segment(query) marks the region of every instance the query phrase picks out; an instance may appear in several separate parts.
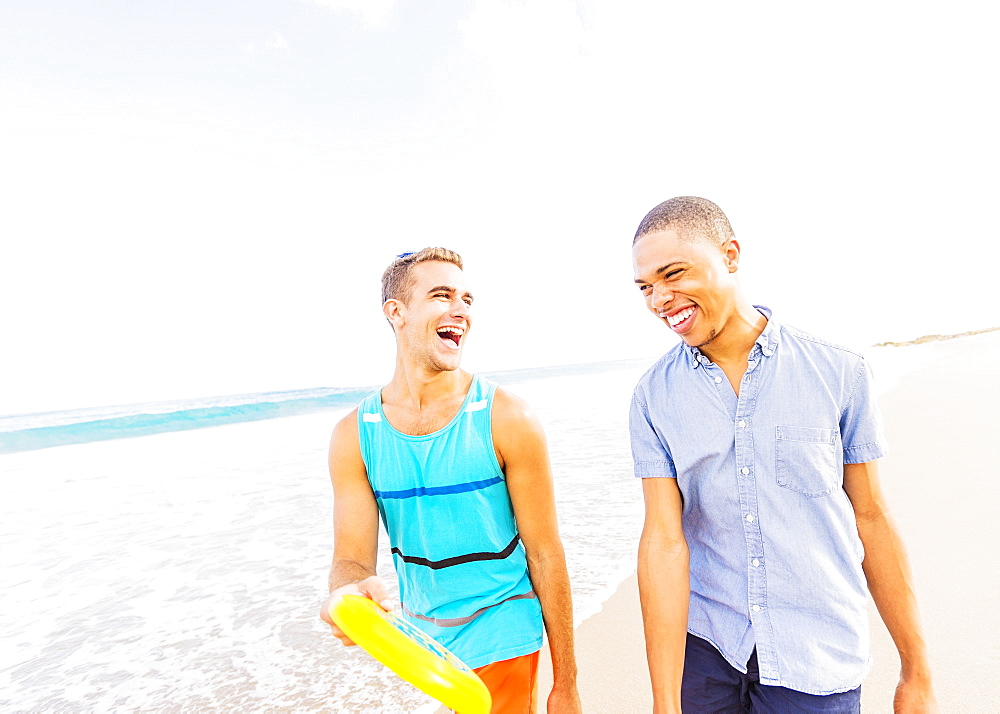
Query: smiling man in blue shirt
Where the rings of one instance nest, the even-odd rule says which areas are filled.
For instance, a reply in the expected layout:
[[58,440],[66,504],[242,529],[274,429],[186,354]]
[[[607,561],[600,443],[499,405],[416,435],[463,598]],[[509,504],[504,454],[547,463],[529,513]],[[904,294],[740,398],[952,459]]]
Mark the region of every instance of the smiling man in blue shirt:
[[635,389],[631,411],[631,436],[636,476],[642,478],[646,512],[639,554],[639,580],[647,653],[657,712],[742,712],[860,712],[860,686],[870,667],[867,598],[869,590],[899,651],[903,666],[894,704],[897,712],[936,711],[930,676],[907,559],[878,484],[876,461],[886,450],[869,371],[862,356],[780,323],[767,308],[752,305],[743,295],[737,277],[741,249],[722,210],[707,199],[680,196],[658,205],[642,220],[633,242],[635,280],[650,310],[682,340],[646,373]]

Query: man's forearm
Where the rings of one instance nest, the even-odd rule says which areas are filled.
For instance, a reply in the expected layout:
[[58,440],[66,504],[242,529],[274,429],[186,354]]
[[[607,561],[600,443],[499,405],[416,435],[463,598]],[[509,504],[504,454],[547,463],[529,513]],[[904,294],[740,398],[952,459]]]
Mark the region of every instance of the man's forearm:
[[328,582],[330,592],[346,585],[360,582],[377,574],[373,567],[367,566],[353,560],[338,559],[334,558],[329,575]]
[[680,712],[680,695],[686,639],[690,590],[689,567],[689,553],[686,544],[663,540],[644,534],[640,542],[638,562],[638,578],[648,663],[654,698],[654,712]]
[[576,686],[577,670],[574,647],[574,630],[571,588],[562,548],[542,556],[533,558],[529,557],[528,563],[531,580],[541,606],[544,624],[548,640],[553,670],[553,687]]
[[929,677],[926,645],[922,635],[917,603],[907,556],[901,539],[888,514],[882,509],[866,518],[858,518],[858,530],[865,552],[863,567],[871,595],[900,655],[903,677]]

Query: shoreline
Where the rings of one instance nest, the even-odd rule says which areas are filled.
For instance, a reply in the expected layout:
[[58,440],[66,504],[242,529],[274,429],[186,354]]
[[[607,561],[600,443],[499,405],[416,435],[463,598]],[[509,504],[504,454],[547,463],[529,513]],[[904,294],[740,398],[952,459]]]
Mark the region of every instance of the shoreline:
[[888,341],[875,344],[873,347],[900,347],[911,346],[933,342],[937,342],[967,337],[983,334],[1000,330],[1000,326],[967,331],[962,333],[944,335],[938,334],[931,334],[922,336],[911,340],[899,342],[892,341]]

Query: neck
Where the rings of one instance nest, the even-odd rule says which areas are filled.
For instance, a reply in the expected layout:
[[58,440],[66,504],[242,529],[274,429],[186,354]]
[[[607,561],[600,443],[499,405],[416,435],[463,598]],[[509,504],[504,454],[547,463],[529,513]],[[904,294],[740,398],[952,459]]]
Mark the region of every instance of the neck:
[[472,375],[460,369],[446,371],[429,369],[424,365],[406,359],[404,355],[397,353],[396,367],[392,379],[382,390],[383,401],[406,405],[418,410],[428,404],[460,393],[464,395],[468,390],[472,380]]
[[744,361],[748,358],[754,344],[767,325],[767,318],[747,301],[741,299],[736,309],[716,338],[700,349],[715,364]]

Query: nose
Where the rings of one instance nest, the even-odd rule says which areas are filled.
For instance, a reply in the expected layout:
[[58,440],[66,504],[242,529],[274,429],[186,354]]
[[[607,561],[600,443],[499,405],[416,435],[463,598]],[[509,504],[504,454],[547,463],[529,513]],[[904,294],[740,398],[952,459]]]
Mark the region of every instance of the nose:
[[653,285],[651,306],[655,308],[662,308],[673,300],[673,291],[667,286],[665,282],[661,281]]
[[466,303],[464,299],[458,298],[453,303],[451,313],[452,317],[457,317],[468,318],[470,311],[470,307],[468,303]]

